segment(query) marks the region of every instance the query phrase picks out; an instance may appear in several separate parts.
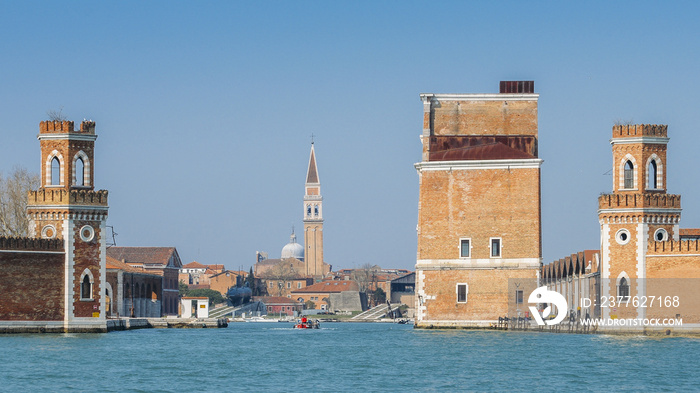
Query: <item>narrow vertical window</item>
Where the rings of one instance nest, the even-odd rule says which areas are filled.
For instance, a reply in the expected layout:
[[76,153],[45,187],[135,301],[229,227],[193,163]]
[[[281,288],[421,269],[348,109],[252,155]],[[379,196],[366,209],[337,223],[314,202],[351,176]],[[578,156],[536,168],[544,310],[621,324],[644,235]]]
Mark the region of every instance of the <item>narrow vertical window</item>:
[[627,300],[629,296],[629,284],[626,278],[624,276],[620,281],[618,289],[618,296],[620,296],[623,298],[623,302]]
[[467,284],[457,284],[457,302],[460,303],[467,303],[468,286]]
[[318,206],[315,206],[314,209],[314,215],[317,216],[319,215],[319,211]]
[[491,257],[500,257],[501,255],[501,239],[499,239],[493,238],[495,239],[491,239]]
[[465,258],[469,258],[470,256],[470,239],[461,239],[460,242],[460,257]]
[[651,160],[648,170],[648,188],[651,189],[657,189],[657,165],[655,160]]
[[51,162],[51,185],[60,185],[60,162],[58,158],[54,157]]
[[78,158],[75,163],[75,185],[78,186],[84,186],[84,163],[82,159],[83,158]]
[[310,218],[311,214],[311,206],[309,205],[307,205],[307,216],[309,216]]
[[634,166],[631,161],[627,161],[625,164],[624,169],[624,188],[629,189],[635,188],[634,187]]
[[519,305],[519,304],[523,304],[523,290],[516,290],[515,295],[515,303]]
[[86,274],[85,274],[82,281],[81,286],[81,299],[92,299],[92,286],[90,281],[90,277]]

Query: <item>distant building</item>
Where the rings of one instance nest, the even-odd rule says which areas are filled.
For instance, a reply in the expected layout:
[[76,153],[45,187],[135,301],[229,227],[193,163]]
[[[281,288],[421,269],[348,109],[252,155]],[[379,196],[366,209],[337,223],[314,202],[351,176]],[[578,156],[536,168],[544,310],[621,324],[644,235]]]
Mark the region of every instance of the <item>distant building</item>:
[[314,284],[304,288],[291,291],[291,298],[300,303],[305,303],[312,300],[316,309],[335,311],[333,310],[347,311],[362,311],[367,308],[366,295],[359,291],[359,287],[356,282],[347,280],[330,280]]
[[253,300],[262,302],[265,305],[268,315],[277,315],[294,316],[299,315],[304,308],[304,304],[285,297],[266,296],[268,297],[257,297]]
[[182,263],[175,247],[111,247],[106,250],[107,256],[144,272],[157,275],[162,277],[162,314],[167,315],[178,315],[179,289],[178,276]]
[[293,229],[290,238],[290,242],[282,248],[280,259],[267,259],[267,253],[261,252],[256,253],[255,275],[262,279],[269,294],[269,280],[282,281],[287,285],[287,278],[312,278],[316,280],[320,280],[328,276],[331,271],[331,265],[324,262],[323,241],[323,198],[321,194],[321,186],[313,143],[312,143],[305,185],[305,194],[303,199],[304,245],[297,243],[297,238]]
[[247,277],[249,273],[242,271],[235,271],[225,270],[221,272],[213,275],[209,279],[209,285],[210,289],[215,290],[219,292],[224,296],[226,296],[228,289],[232,287],[240,286],[244,286]]
[[[162,317],[163,277],[156,274],[146,273],[144,269],[136,268],[108,256],[106,261],[107,295],[106,299],[107,305],[107,317]],[[169,315],[177,315],[177,310]]]

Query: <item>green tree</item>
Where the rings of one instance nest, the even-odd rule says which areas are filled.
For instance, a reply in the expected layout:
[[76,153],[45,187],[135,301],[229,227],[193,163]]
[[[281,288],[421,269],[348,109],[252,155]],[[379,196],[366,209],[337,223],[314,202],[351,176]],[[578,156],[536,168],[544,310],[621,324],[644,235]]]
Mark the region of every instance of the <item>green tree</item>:
[[205,297],[209,298],[209,302],[210,306],[216,304],[221,303],[226,301],[226,300],[221,293],[215,290],[209,289],[194,289],[188,291],[186,296],[197,297]]
[[315,303],[313,301],[309,300],[305,302],[306,309],[315,309]]
[[189,289],[188,285],[183,282],[185,281],[180,280],[179,283],[179,295],[180,297],[187,296]]
[[253,268],[251,265],[250,269],[249,274],[246,278],[246,282],[248,287],[251,289],[253,297],[254,296],[258,296],[259,294],[259,290],[257,287],[254,274],[253,272]]
[[376,304],[385,303],[387,299],[386,298],[386,293],[382,288],[378,288],[374,291],[373,295],[374,301],[375,299]]

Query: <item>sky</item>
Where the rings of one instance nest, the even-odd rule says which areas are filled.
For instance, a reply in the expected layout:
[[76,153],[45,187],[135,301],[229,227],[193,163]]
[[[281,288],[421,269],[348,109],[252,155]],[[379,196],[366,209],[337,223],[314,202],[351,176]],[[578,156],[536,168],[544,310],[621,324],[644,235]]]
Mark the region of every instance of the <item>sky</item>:
[[581,250],[600,248],[597,197],[612,190],[611,128],[617,121],[669,125],[668,192],[682,195],[683,209],[681,227],[700,228],[700,183],[697,178],[700,115],[696,90],[700,85],[700,4],[693,2],[614,2],[318,1],[148,1],[0,1],[0,115],[0,171],[7,174],[16,165],[40,172],[38,126],[50,110],[60,110],[70,121],[96,121],[95,188],[109,190],[109,225],[115,228],[117,246],[176,246],[183,263],[224,264],[228,269],[250,268],[259,250],[276,259],[294,227],[302,234],[304,183],[313,133],[323,198],[325,260],[337,270],[372,263],[387,268],[415,268],[418,178],[413,164],[421,160],[422,105],[419,93],[497,93],[500,80],[534,80],[539,99],[539,155],[544,161],[542,172],[543,261],[547,263]]

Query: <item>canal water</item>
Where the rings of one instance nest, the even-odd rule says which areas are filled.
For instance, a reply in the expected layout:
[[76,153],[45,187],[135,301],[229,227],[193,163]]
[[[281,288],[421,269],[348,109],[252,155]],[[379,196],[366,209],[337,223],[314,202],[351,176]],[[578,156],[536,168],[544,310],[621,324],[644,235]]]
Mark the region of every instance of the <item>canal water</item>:
[[345,391],[585,391],[698,391],[700,387],[700,340],[681,338],[658,338],[513,332],[450,330],[416,330],[406,325],[371,323],[324,323],[321,330],[294,330],[286,323],[235,323],[224,329],[150,329],[99,334],[0,335],[0,391],[17,392],[35,391],[134,392]]

